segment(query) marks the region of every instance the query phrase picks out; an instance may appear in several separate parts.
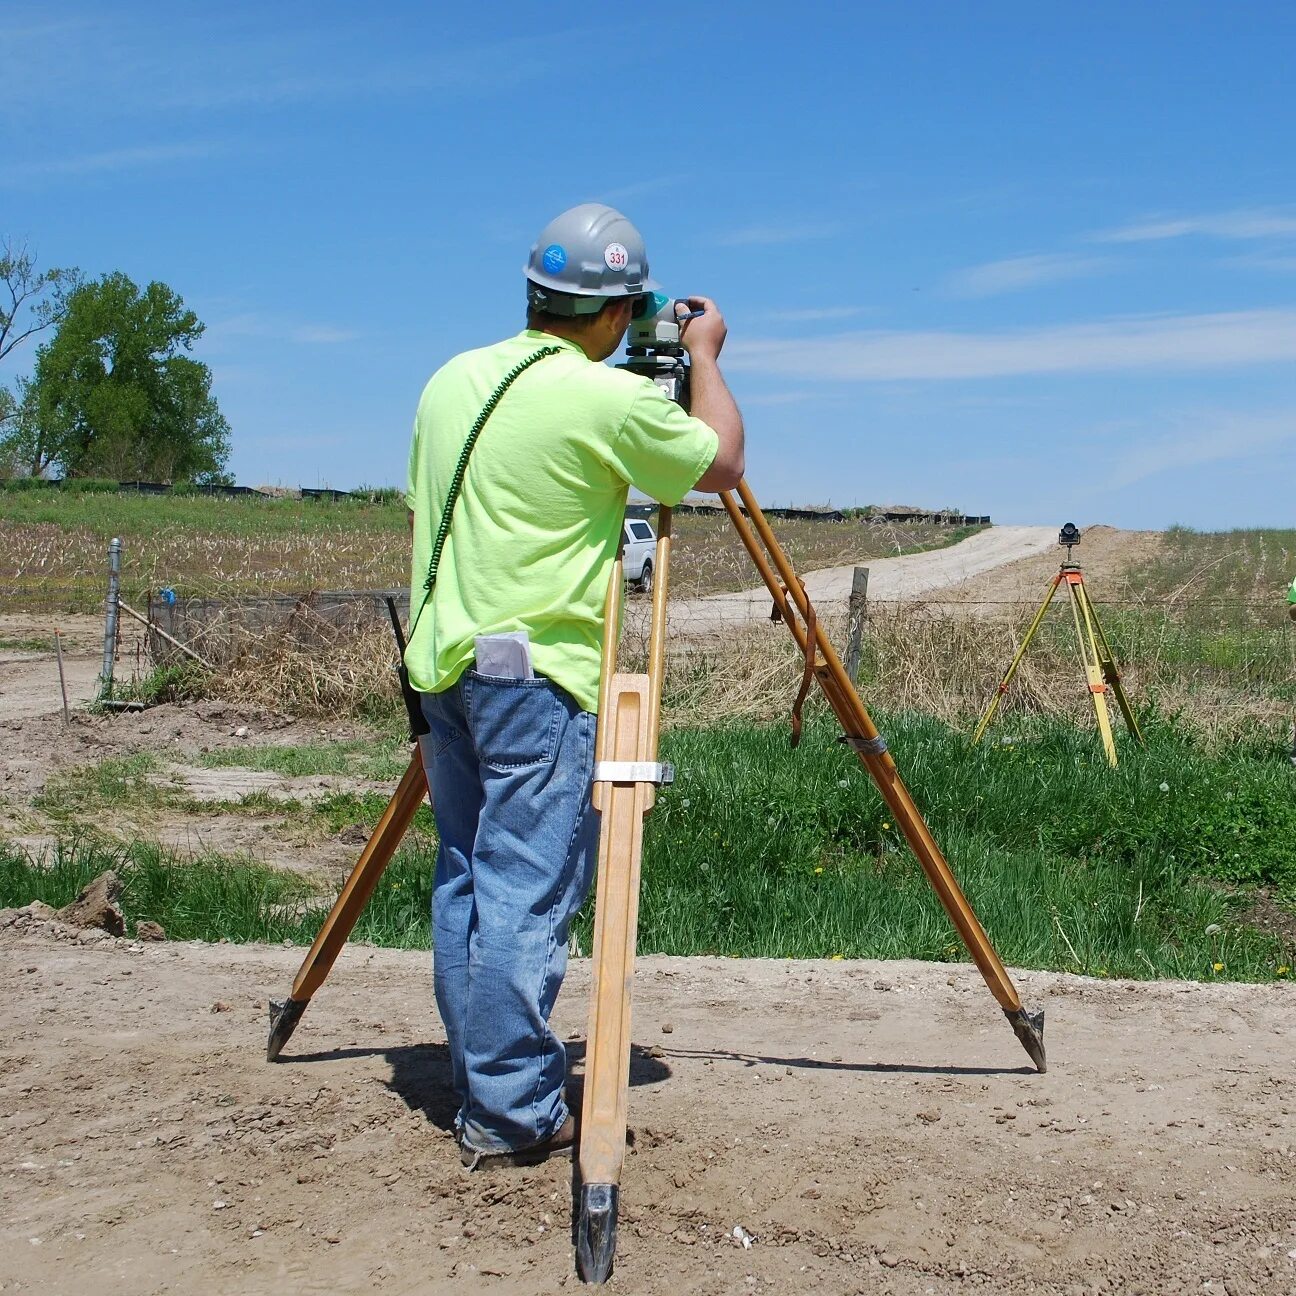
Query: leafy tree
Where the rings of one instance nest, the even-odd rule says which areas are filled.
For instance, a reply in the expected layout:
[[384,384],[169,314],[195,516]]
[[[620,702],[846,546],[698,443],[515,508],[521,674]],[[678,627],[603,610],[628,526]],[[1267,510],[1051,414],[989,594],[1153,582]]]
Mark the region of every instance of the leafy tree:
[[133,479],[221,481],[229,452],[229,427],[210,391],[212,377],[206,365],[186,355],[205,328],[170,287],[154,281],[141,291],[125,274],[113,273],[76,288],[67,298],[65,312],[51,341],[39,347],[34,374],[18,407],[15,431],[8,436],[10,450],[33,475],[55,466],[68,475]]

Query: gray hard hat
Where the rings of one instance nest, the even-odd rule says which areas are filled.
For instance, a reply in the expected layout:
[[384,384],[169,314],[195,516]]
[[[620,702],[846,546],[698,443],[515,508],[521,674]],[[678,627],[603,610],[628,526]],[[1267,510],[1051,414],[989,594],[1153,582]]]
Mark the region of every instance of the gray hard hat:
[[650,277],[643,239],[633,224],[621,213],[604,204],[586,203],[567,210],[548,223],[532,246],[525,273],[530,282],[529,297],[534,305],[557,314],[594,314],[608,298],[640,295],[659,287]]

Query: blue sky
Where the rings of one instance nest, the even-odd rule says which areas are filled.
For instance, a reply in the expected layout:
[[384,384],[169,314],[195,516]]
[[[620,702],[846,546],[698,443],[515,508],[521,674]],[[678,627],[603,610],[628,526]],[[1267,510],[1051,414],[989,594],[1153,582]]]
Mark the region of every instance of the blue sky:
[[[1285,4],[1110,4],[712,5],[175,4],[20,3],[0,9],[0,233],[27,238],[43,261],[169,282],[209,326],[200,348],[233,431],[232,466],[240,482],[346,486],[400,482],[414,407],[425,378],[448,356],[520,328],[523,260],[534,235],[560,209],[593,198],[619,205],[644,231],[655,276],[674,292],[714,296],[731,326],[723,364],[747,417],[749,481],[765,502],[912,503],[991,513],[997,521],[1165,526],[1291,525],[1296,496],[1296,102],[1290,79],[1296,8]],[[29,346],[11,355],[0,381],[31,365]]]

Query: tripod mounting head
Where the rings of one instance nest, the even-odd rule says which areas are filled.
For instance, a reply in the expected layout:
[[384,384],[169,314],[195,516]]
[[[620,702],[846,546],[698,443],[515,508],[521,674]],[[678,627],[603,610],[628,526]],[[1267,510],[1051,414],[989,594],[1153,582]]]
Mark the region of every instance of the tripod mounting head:
[[660,293],[653,293],[643,313],[632,318],[627,337],[626,360],[616,367],[647,377],[664,390],[669,397],[687,408],[688,400],[688,369],[680,336],[680,322],[676,306],[687,305]]

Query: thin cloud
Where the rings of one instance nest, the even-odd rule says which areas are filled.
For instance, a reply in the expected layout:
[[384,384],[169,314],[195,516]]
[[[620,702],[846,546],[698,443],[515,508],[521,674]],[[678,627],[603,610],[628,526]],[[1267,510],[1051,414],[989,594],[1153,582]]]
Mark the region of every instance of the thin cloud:
[[861,331],[812,340],[799,338],[735,341],[725,350],[730,369],[778,374],[785,377],[843,381],[954,380],[1071,372],[1224,367],[1296,360],[1296,310],[1257,310],[1228,313],[1120,318],[1096,323],[986,333]]
[[946,290],[949,295],[962,298],[979,298],[1027,289],[1048,283],[1088,277],[1109,271],[1116,263],[1112,258],[1061,253],[1018,256],[969,267],[954,274],[947,283]]
[[744,408],[752,406],[763,406],[798,405],[835,398],[820,390],[809,389],[798,391],[781,391],[754,395],[744,394],[741,401]]
[[632,198],[659,191],[667,188],[683,186],[689,181],[687,175],[675,173],[636,181],[604,191],[597,196],[597,200],[610,205]]
[[0,53],[22,53],[5,64],[11,80],[0,118],[45,120],[60,108],[80,113],[80,105],[91,100],[103,105],[103,115],[154,114],[161,108],[206,112],[331,101],[382,99],[431,93],[474,99],[538,80],[557,57],[588,42],[592,33],[575,28],[416,51],[404,47],[375,53],[358,18],[353,30],[290,22],[286,30],[264,25],[250,28],[230,18],[179,14],[165,32],[143,19],[87,21],[66,32],[44,24],[21,31],[22,45],[0,29]]
[[1113,485],[1124,487],[1169,471],[1227,461],[1247,459],[1258,453],[1296,441],[1296,411],[1285,411],[1273,414],[1221,412],[1183,421],[1176,430],[1153,441],[1116,453],[1113,464]]
[[326,325],[306,325],[291,329],[286,336],[292,341],[307,344],[333,345],[355,341],[361,336],[357,330]]
[[1296,214],[1271,209],[1241,209],[1228,212],[1164,219],[1131,224],[1095,233],[1092,237],[1096,242],[1119,243],[1158,241],[1196,235],[1231,240],[1261,239],[1296,235]]
[[306,345],[335,345],[359,340],[361,334],[353,329],[320,323],[293,323],[250,312],[224,318],[209,325],[204,334],[204,346],[219,353],[224,350],[231,340],[246,338],[270,338]]
[[1230,265],[1270,272],[1291,273],[1296,271],[1296,252],[1253,253],[1229,258],[1223,263]]
[[0,174],[0,183],[19,184],[38,180],[114,173],[164,165],[174,162],[204,159],[224,151],[225,146],[215,142],[194,142],[130,147],[6,166]]
[[864,313],[869,309],[863,306],[833,306],[821,307],[770,310],[764,314],[769,318],[790,322],[815,322],[851,318]]
[[728,231],[718,236],[715,241],[719,245],[732,247],[778,245],[833,237],[841,233],[843,228],[840,224],[825,224],[756,225]]

